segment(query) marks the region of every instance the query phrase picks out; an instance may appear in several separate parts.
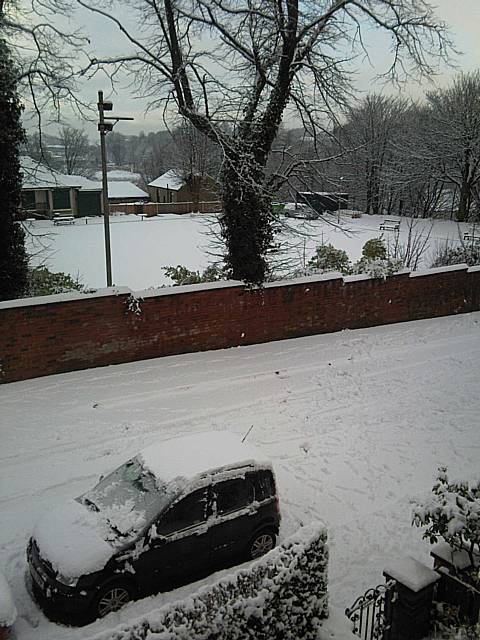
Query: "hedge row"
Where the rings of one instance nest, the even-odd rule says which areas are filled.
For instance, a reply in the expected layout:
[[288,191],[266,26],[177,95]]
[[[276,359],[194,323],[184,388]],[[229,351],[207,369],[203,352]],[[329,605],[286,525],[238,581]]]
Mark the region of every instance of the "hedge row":
[[310,640],[317,638],[322,619],[328,617],[327,584],[328,550],[326,529],[318,524],[304,527],[265,556],[244,568],[239,569],[211,585],[204,587],[187,599],[167,605],[145,617],[134,622],[95,636],[92,640],[244,640],[248,638],[255,640],[292,640],[300,638]]

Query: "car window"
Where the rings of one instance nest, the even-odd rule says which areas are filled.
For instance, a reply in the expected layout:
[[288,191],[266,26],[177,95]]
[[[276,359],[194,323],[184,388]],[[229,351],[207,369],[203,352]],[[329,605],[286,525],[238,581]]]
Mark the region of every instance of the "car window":
[[253,480],[255,495],[255,500],[260,502],[269,498],[275,495],[275,487],[272,473],[267,470],[263,470],[265,471],[260,471],[253,474]]
[[253,500],[253,488],[250,482],[246,479],[235,479],[219,483],[213,488],[216,495],[216,506],[217,514],[221,515],[233,511],[237,510],[249,505]]
[[207,491],[205,488],[193,492],[174,505],[162,516],[157,524],[157,532],[162,535],[166,535],[192,526],[204,522],[207,518]]

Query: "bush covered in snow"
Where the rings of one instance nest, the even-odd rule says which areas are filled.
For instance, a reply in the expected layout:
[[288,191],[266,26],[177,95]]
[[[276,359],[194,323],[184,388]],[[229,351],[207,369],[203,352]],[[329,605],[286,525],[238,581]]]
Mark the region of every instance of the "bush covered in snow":
[[33,297],[38,296],[58,294],[74,291],[85,292],[85,287],[78,279],[74,279],[68,274],[61,272],[53,272],[43,266],[29,269],[28,276],[28,296]]
[[470,561],[470,577],[476,584],[480,584],[480,578],[476,561],[480,552],[480,477],[473,480],[463,480],[449,481],[446,467],[441,467],[438,473],[436,482],[433,487],[431,497],[426,501],[415,506],[413,514],[413,523],[418,527],[427,527],[422,536],[433,544],[442,539],[448,543],[452,549],[463,550],[468,554]]
[[403,266],[402,260],[388,257],[387,252],[387,248],[382,237],[369,239],[364,245],[362,249],[362,256],[359,261],[352,265],[346,252],[336,248],[330,244],[325,244],[317,247],[315,255],[311,258],[307,265],[307,274],[323,273],[331,271],[339,272],[345,275],[354,274],[366,274],[376,278],[384,278],[399,271]]
[[95,636],[95,640],[188,640],[244,640],[248,638],[255,640],[279,639],[286,640],[300,638],[307,640],[317,639],[322,620],[328,616],[327,588],[327,570],[328,558],[327,535],[324,527],[316,524],[303,528],[265,556],[246,567],[238,570],[210,586],[205,587],[189,598],[163,607],[158,611],[129,625]]
[[462,244],[461,246],[453,247],[447,242],[443,245],[437,247],[436,253],[433,259],[431,266],[432,268],[459,264],[467,264],[468,266],[472,266],[480,264],[480,244]]
[[346,274],[350,273],[350,262],[347,253],[340,249],[335,248],[332,244],[323,244],[317,247],[315,254],[309,261],[307,266],[309,271],[322,273],[332,271],[334,271]]
[[164,267],[165,275],[171,279],[175,285],[172,286],[177,286],[210,282],[227,279],[227,277],[224,265],[213,263],[206,268],[201,274],[199,271],[193,271],[182,265]]

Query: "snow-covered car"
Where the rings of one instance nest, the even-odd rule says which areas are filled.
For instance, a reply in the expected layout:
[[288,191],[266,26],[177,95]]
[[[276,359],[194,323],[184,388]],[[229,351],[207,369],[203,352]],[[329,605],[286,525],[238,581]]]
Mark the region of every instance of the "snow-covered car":
[[0,640],[8,640],[11,636],[11,629],[17,617],[17,612],[8,582],[0,570]]
[[235,436],[224,432],[209,432],[159,442],[145,449],[104,478],[91,490],[44,516],[36,526],[27,549],[31,589],[35,598],[46,613],[71,622],[80,622],[103,616],[118,609],[130,600],[184,583],[224,566],[260,556],[274,547],[278,533],[280,516],[274,476],[271,465],[258,451]]

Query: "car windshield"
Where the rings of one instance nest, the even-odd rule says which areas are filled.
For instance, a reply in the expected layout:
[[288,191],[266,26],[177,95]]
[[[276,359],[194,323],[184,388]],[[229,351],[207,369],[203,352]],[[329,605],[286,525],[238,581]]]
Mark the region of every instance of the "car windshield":
[[119,467],[113,472],[104,478],[92,489],[80,497],[79,501],[98,512],[100,517],[104,518],[116,535],[124,537],[135,532],[138,532],[167,507],[175,496],[168,489],[167,485],[161,483],[147,470],[143,468],[138,458],[134,458]]

